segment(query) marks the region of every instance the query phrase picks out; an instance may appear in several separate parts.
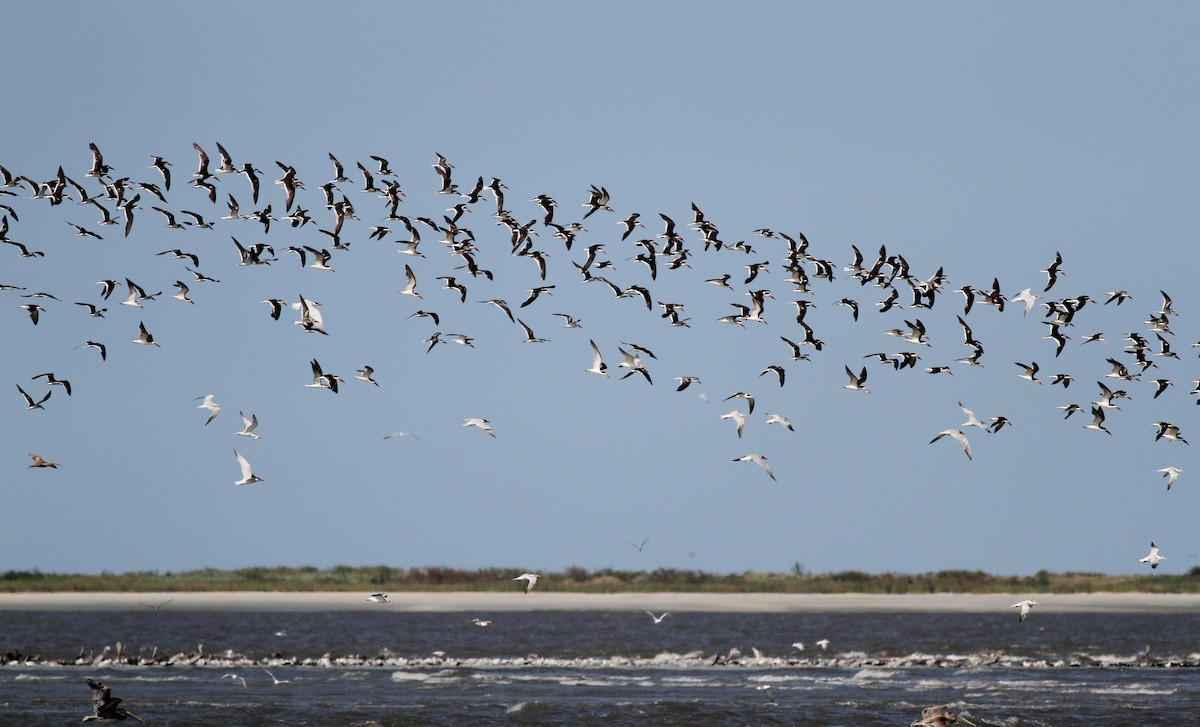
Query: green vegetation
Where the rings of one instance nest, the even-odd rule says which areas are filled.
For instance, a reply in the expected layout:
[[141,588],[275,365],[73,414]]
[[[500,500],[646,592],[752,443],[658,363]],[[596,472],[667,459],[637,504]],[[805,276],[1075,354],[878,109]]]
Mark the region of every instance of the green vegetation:
[[[577,567],[545,575],[536,588],[546,591],[590,593],[669,592],[736,593],[864,593],[868,594],[1153,592],[1158,593],[1200,593],[1200,566],[1183,575],[1150,574],[1131,576],[1117,576],[1094,573],[1050,573],[1042,570],[1031,576],[996,576],[980,571],[952,570],[921,574],[871,574],[856,570],[812,575],[796,564],[791,573],[755,573],[721,574],[663,568],[651,572],[604,569],[592,571]],[[0,574],[0,593],[30,592],[263,591],[335,591],[362,590],[400,593],[416,591],[507,591],[515,589],[511,581],[521,570],[497,568],[466,570],[439,567],[397,568],[386,566],[337,566],[326,569],[311,567],[254,567],[232,570],[206,569],[183,572],[133,572],[117,574],[106,571],[98,575],[62,574],[10,570]]]

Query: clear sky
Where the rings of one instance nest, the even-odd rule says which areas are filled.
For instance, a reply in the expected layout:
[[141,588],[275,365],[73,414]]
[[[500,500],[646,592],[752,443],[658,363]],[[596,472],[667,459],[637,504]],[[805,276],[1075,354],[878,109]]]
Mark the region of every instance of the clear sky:
[[[8,237],[46,255],[23,259],[15,246],[0,245],[0,283],[25,288],[0,292],[3,481],[6,522],[0,568],[87,572],[286,564],[623,569],[922,571],[952,569],[1136,572],[1153,539],[1168,558],[1158,572],[1184,572],[1197,561],[1200,476],[1190,444],[1154,438],[1157,420],[1200,438],[1194,389],[1200,303],[1194,273],[1198,191],[1196,6],[1184,3],[918,3],[482,3],[326,4],[250,4],[7,5],[0,40],[7,53],[0,163],[14,174],[52,181],[58,168],[96,195],[88,143],[97,143],[116,177],[162,185],[153,154],[173,164],[165,205],[144,188],[128,239],[74,192],[58,207],[15,186]],[[405,195],[398,214],[437,220],[463,198],[438,193],[437,154],[446,155],[461,192],[496,176],[507,186],[505,205],[547,258],[545,283],[532,259],[514,255],[489,191],[458,222],[474,234],[477,263],[495,278],[473,277],[433,230],[419,225],[423,258],[397,254],[408,232],[363,185],[355,163],[387,158]],[[965,318],[984,347],[983,367],[964,366],[962,286],[990,289],[994,277],[1008,299],[1026,287],[1050,301],[1089,295],[1058,358],[1041,308],[975,306]],[[946,274],[933,308],[912,308],[909,283],[896,279],[902,306],[880,313],[887,289],[851,278],[852,244],[872,263],[881,246],[906,260],[916,281]],[[339,185],[360,219],[346,221],[328,271],[304,268],[287,246],[330,247],[333,218],[319,187],[332,178],[331,151],[353,180]],[[314,225],[225,220],[227,198],[283,216],[279,161],[295,167]],[[198,142],[218,165],[216,142],[263,172],[258,205],[245,175],[216,175],[217,203],[190,185]],[[684,328],[578,274],[587,245],[600,243],[611,266],[590,271],[683,307]],[[833,261],[835,281],[812,277],[810,294],[787,282],[785,240],[756,235],[764,228],[807,239],[813,259]],[[663,213],[676,221],[691,266],[650,274],[635,239],[663,246]],[[302,332],[290,308],[275,322],[262,299],[319,301],[329,336]],[[961,428],[960,400],[983,420],[1002,415],[1013,423],[995,434],[967,426],[974,460],[938,431]],[[1106,378],[1112,356],[1139,372],[1125,335],[1144,334],[1156,366],[1131,382]],[[1104,421],[1112,436],[1085,429],[1101,381],[1131,394]],[[812,301],[806,321],[826,345],[795,362],[781,337],[802,341],[793,300]],[[558,200],[555,221],[585,226],[569,252],[530,199],[543,194]],[[1147,321],[1162,306],[1161,289],[1175,300],[1167,338],[1180,359],[1164,358]],[[760,322],[718,323],[753,289],[770,289]],[[754,252],[705,250],[690,205],[696,203],[727,245],[744,240]],[[648,374],[620,380],[623,341],[649,348]],[[200,212],[214,228],[171,229],[151,206]],[[272,265],[241,266],[232,239],[275,247]],[[311,387],[310,359],[344,378],[339,394]],[[928,347],[884,334],[919,318],[928,332]],[[900,372],[863,356],[919,352],[918,366]],[[503,298],[545,343],[532,343],[490,300]],[[583,219],[591,185],[607,188],[612,209]],[[724,413],[748,410],[735,391],[757,397],[741,440]],[[199,255],[199,270],[221,282],[196,284],[172,248]],[[239,488],[235,447],[265,482]],[[869,394],[848,390],[844,369],[867,366]],[[426,344],[435,331],[473,336],[474,347]],[[125,277],[161,298],[126,307]],[[239,410],[258,416],[260,441],[240,436]],[[636,211],[646,225],[623,243],[618,222]],[[592,375],[590,339],[599,346],[612,377]],[[224,407],[211,425],[196,399],[209,393]],[[73,395],[31,377],[47,371],[72,382]],[[401,295],[407,263],[417,276],[420,299]],[[465,304],[436,278],[448,274],[468,287]],[[51,400],[29,412],[14,385]],[[765,454],[778,480],[737,457]],[[1016,362],[1035,362],[1041,385],[1022,380]],[[1043,293],[1055,252],[1063,256],[1059,282]],[[194,306],[171,298],[176,279],[188,282]],[[490,419],[496,436],[461,425],[469,416]],[[536,285],[555,285],[551,295],[517,308]],[[29,452],[61,464],[58,470],[28,468]],[[1171,492],[1157,469],[1187,469]],[[162,347],[134,345],[142,321]],[[99,279],[123,281],[110,300],[101,300]],[[46,309],[35,327],[20,306],[33,301]],[[364,364],[374,367],[378,388],[353,377]],[[766,423],[767,413],[790,417],[795,432]],[[104,240],[77,236],[67,222],[98,232]],[[566,329],[554,312],[574,315],[583,327]],[[1069,390],[1050,382],[1056,372],[1074,377]],[[745,265],[769,263],[750,285]],[[732,291],[705,283],[729,272]],[[107,361],[80,343],[105,342]],[[77,301],[109,308],[95,319]],[[1156,399],[1153,378],[1175,382]],[[677,376],[702,380],[677,393]],[[857,300],[859,320],[836,301]],[[1116,289],[1133,299],[1103,306]],[[784,367],[785,386],[763,369]]]

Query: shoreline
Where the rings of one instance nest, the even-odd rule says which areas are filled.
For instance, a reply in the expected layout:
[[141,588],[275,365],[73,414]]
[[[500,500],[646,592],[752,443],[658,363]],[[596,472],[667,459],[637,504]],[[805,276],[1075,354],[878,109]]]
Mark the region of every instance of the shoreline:
[[147,592],[138,593],[80,592],[0,594],[0,612],[23,611],[131,611],[156,609],[182,611],[332,611],[479,612],[544,611],[622,611],[667,610],[679,612],[742,612],[746,613],[789,612],[894,612],[979,613],[1008,610],[1014,603],[1028,598],[1039,602],[1038,612],[1143,612],[1160,613],[1200,611],[1200,594],[1105,593],[1071,594],[772,594],[632,593],[620,594],[489,592],[410,592],[390,594],[391,603],[367,603],[365,590],[338,592]]

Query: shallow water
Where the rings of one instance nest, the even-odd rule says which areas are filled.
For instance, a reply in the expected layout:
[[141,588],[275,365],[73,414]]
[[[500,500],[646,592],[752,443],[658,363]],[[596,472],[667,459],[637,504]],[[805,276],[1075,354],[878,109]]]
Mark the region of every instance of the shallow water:
[[[71,724],[90,711],[85,677],[103,680],[131,711],[157,725],[485,725],[810,724],[814,725],[909,724],[924,706],[949,702],[981,725],[1176,724],[1195,719],[1200,701],[1200,614],[1034,613],[1020,625],[1013,614],[897,614],[673,613],[658,625],[640,612],[508,612],[491,614],[376,612],[185,612],[159,611],[84,613],[0,613],[0,650],[35,656],[0,668],[0,724]],[[53,666],[50,661],[74,662],[82,648],[97,654],[121,640],[129,657],[195,653],[202,642],[204,656],[191,666]],[[714,656],[741,649],[728,665],[712,665]],[[485,629],[470,622],[473,617],[493,620]],[[824,652],[813,643],[824,637],[831,642]]]

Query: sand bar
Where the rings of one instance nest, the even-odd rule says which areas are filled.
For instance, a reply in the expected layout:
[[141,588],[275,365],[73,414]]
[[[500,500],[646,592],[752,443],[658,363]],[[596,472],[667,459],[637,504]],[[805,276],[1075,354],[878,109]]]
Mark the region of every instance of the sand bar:
[[917,594],[895,595],[855,594],[743,594],[671,593],[601,594],[537,592],[530,593],[420,592],[391,594],[391,604],[366,603],[368,592],[188,592],[166,593],[32,593],[0,594],[0,611],[108,611],[141,610],[167,601],[164,610],[201,611],[335,611],[378,610],[436,612],[485,612],[561,610],[593,611],[666,610],[685,612],[986,612],[1008,609],[1014,603],[1029,597],[1040,602],[1038,612],[1175,612],[1200,611],[1200,594],[1097,593],[1083,594]]

